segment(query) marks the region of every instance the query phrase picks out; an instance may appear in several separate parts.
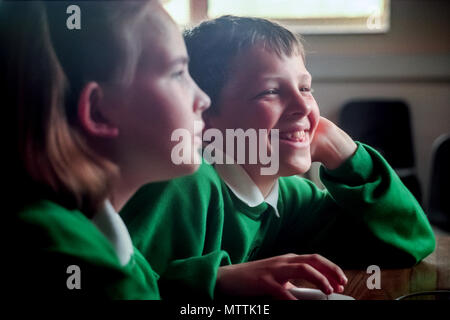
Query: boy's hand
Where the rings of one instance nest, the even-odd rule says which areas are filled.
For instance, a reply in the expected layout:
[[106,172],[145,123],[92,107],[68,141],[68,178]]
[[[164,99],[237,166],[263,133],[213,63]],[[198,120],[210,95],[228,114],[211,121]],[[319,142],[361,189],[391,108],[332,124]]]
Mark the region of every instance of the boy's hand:
[[306,255],[287,254],[281,256],[244,263],[220,267],[217,276],[216,289],[223,293],[228,295],[247,296],[255,296],[268,295],[278,299],[297,300],[288,290],[294,286],[288,280],[295,279],[304,279],[314,284],[326,294],[330,294],[333,292],[343,292],[347,279],[341,269],[336,265],[322,256],[316,254],[310,255]]
[[355,142],[342,130],[333,123],[324,117],[320,117],[320,120],[316,130],[310,147],[311,153],[311,160],[314,161],[320,162],[328,169],[332,170],[340,166],[343,162],[354,154],[357,148]]

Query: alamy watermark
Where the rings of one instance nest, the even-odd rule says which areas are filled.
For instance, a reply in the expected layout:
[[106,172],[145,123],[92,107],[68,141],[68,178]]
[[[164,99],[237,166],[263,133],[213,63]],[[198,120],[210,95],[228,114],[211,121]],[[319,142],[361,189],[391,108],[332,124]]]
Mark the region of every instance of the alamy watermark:
[[[203,132],[201,140],[210,143],[203,148],[201,152],[204,159],[211,164],[260,164],[266,166],[260,169],[261,175],[273,175],[277,173],[279,168],[279,129],[271,129],[270,132],[266,129],[261,129],[257,130],[252,128],[246,130],[240,129],[225,129],[225,137],[219,129],[210,128]],[[172,148],[171,159],[173,163],[177,165],[184,164],[200,164],[202,160],[191,153],[199,151],[191,148],[194,138],[189,130],[181,128],[172,131],[171,140],[180,142]],[[203,121],[194,121],[194,132],[200,132],[203,125]]]
[[381,271],[379,266],[375,265],[369,265],[366,271],[367,274],[371,274],[368,278],[366,282],[366,285],[369,290],[377,289],[381,289]]
[[81,28],[81,10],[79,6],[77,5],[69,5],[66,10],[66,13],[71,15],[67,18],[66,23],[66,27],[70,30],[80,30]]
[[81,270],[79,266],[77,265],[71,265],[67,267],[66,272],[67,274],[71,274],[69,275],[66,281],[66,285],[69,290],[80,289],[81,289]]

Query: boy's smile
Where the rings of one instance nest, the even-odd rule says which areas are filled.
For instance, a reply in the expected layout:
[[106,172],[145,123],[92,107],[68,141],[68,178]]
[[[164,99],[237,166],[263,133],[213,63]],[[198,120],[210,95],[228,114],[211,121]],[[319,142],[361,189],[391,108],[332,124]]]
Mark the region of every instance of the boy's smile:
[[[304,173],[309,169],[311,164],[310,145],[319,121],[319,109],[311,93],[311,77],[304,65],[302,57],[295,54],[291,56],[279,55],[260,46],[255,46],[238,55],[234,60],[226,83],[218,99],[217,114],[208,114],[207,119],[209,126],[217,128],[223,132],[227,129],[235,129],[240,128],[244,130],[251,128],[256,129],[279,130],[279,155],[280,169],[277,176],[287,176]],[[243,165],[247,172],[255,179],[253,172],[259,172],[251,165]],[[270,150],[270,142],[266,145]]]
[[279,135],[280,143],[290,143],[293,147],[302,148],[309,147],[310,141],[309,139],[310,125],[309,121],[305,121],[302,123],[297,123],[289,128],[279,128]]

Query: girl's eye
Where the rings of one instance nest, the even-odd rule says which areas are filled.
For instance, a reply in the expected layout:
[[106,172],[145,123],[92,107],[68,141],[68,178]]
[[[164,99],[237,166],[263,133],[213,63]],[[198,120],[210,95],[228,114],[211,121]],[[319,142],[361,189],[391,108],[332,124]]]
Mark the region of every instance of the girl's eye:
[[179,70],[171,74],[173,75],[170,75],[174,78],[180,78],[184,76],[185,72],[185,70],[183,69],[181,70]]

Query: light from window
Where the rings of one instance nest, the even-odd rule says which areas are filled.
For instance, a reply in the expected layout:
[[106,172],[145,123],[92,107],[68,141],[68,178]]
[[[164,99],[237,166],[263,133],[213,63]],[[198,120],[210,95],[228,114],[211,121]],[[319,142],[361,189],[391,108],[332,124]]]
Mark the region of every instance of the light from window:
[[164,7],[167,11],[177,23],[181,26],[186,26],[190,24],[191,23],[190,18],[190,0],[163,0],[162,2]]
[[165,7],[178,23],[185,26],[195,24],[200,21],[194,21],[189,17],[202,17],[215,18],[219,16],[228,14],[242,16],[251,16],[272,19],[278,21],[294,31],[305,34],[318,33],[379,33],[386,32],[389,28],[389,8],[390,0],[244,0],[164,0]]

